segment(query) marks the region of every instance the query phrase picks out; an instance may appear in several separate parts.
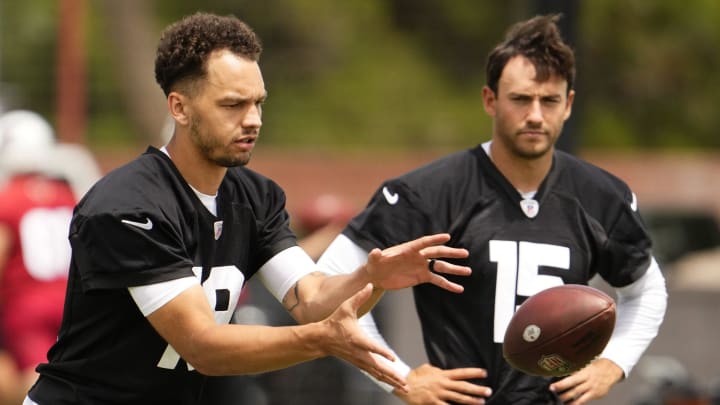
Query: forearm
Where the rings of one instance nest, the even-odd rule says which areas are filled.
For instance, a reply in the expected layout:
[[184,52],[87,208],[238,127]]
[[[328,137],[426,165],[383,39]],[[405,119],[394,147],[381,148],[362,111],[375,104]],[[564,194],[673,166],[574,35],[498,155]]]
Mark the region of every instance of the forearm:
[[667,294],[664,279],[654,259],[646,274],[634,283],[629,286],[617,290],[618,298],[618,308],[616,326],[610,341],[601,356],[613,361],[622,369],[626,377],[657,334],[664,317],[667,301]]
[[[401,376],[407,376],[411,369],[409,365],[404,362],[387,342],[378,329],[373,317],[371,313],[367,313],[358,320],[360,326],[364,333],[368,335],[372,339],[393,353],[395,360],[392,362],[386,359],[378,357],[378,360],[387,364]],[[363,371],[364,374],[386,392],[391,392],[394,388],[378,380],[366,372]]]
[[373,356],[377,354],[393,360],[392,354],[365,336],[357,325],[357,311],[372,293],[368,285],[338,306],[331,316],[319,322],[287,327],[276,327],[245,325],[218,325],[202,288],[198,285],[192,285],[157,309],[146,314],[146,318],[160,335],[171,345],[160,360],[159,366],[173,368],[180,356],[201,373],[210,375],[243,374],[255,373],[277,369],[325,356],[335,356],[371,373],[377,378],[398,388],[404,387],[404,379],[392,370],[379,363]]
[[[170,346],[159,363],[161,367],[174,367],[180,357],[202,373],[210,375],[255,373],[284,367],[330,354],[325,350],[333,344],[329,339],[332,324],[325,322],[297,326],[275,327],[256,325],[230,325],[217,323],[203,290],[199,285],[192,285],[157,309],[145,314],[146,318]],[[140,297],[148,291],[130,291],[133,297]],[[163,288],[174,288],[167,283],[160,283]]]
[[[316,322],[327,317],[344,301],[368,284],[370,280],[362,265],[357,271],[348,274],[328,275],[319,272],[310,274],[299,281],[288,293],[283,301],[284,305],[296,320],[300,323]],[[375,288],[371,297],[359,310],[359,315],[366,313],[378,302],[382,295],[383,290]]]
[[326,356],[323,347],[324,337],[321,324],[316,323],[304,325],[283,327],[273,327],[253,325],[219,325],[205,330],[195,336],[187,354],[187,361],[200,372],[207,375],[232,375],[260,373],[288,367],[300,363]]

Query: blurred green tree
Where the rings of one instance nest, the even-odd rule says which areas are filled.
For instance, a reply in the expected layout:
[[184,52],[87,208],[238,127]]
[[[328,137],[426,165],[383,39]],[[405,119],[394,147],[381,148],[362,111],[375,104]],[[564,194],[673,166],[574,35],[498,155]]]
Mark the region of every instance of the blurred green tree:
[[[249,22],[262,37],[266,50],[261,61],[270,95],[265,112],[264,143],[291,147],[366,148],[456,148],[488,139],[489,125],[481,106],[480,91],[484,82],[484,61],[489,48],[500,39],[508,25],[534,13],[540,1],[516,0],[478,4],[475,0],[367,0],[359,2],[339,2],[331,0],[205,0],[201,6],[190,0],[155,0],[143,3],[102,1],[88,1],[89,106],[90,110],[89,142],[98,144],[146,141],[156,137],[163,108],[147,108],[155,94],[162,95],[152,81],[151,53],[162,27],[181,16],[199,10],[238,15]],[[580,148],[718,148],[720,140],[715,134],[720,118],[713,108],[720,103],[720,3],[712,0],[672,1],[611,0],[579,3],[575,24],[579,64],[576,113],[583,116],[568,136],[578,136]],[[31,2],[0,1],[0,95],[6,108],[32,108],[52,117],[54,110],[54,75],[57,0],[35,0]],[[144,18],[121,18],[130,6],[142,11]]]

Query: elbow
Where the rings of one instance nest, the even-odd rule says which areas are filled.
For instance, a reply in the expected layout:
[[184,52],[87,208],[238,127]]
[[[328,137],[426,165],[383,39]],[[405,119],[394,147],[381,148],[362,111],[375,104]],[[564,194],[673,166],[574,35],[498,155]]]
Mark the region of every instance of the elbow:
[[289,312],[299,324],[305,324],[320,321],[330,314],[326,314],[322,303],[317,300],[314,295],[307,297]]
[[290,314],[298,323],[303,324],[320,321],[330,315],[335,308],[328,308],[327,300],[322,291],[328,288],[323,282],[328,277],[321,273],[317,272],[308,275],[298,281],[295,285],[285,296],[283,300],[283,304]]
[[188,357],[186,360],[190,369],[195,369],[197,372],[206,376],[219,376],[225,374],[220,368],[223,362],[214,361],[209,356],[197,355],[193,355]]

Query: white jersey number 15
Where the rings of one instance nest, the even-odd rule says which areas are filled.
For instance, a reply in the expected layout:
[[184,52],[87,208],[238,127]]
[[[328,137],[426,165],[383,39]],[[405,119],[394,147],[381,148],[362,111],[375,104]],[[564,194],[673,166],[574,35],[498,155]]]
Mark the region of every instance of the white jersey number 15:
[[497,273],[494,321],[494,341],[502,344],[506,329],[516,309],[516,296],[528,297],[548,288],[564,284],[562,278],[555,276],[538,274],[539,266],[545,266],[568,270],[570,262],[570,252],[568,247],[547,244],[497,240],[490,240],[489,245],[490,261],[497,263]]

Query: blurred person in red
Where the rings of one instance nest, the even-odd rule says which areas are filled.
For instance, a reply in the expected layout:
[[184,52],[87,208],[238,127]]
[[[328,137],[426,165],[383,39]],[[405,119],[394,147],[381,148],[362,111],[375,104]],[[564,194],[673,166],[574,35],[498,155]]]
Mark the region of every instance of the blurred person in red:
[[300,237],[298,241],[299,246],[304,249],[313,260],[317,261],[321,255],[355,215],[359,212],[346,198],[334,193],[322,193],[304,202],[293,217],[296,221],[296,229]]
[[[37,377],[35,367],[46,360],[47,351],[56,340],[61,320],[71,252],[68,237],[69,226],[74,206],[91,178],[95,177],[99,171],[82,147],[60,145],[56,143],[53,129],[43,117],[31,111],[15,110],[0,115],[0,343],[16,366],[15,384],[9,384],[0,395],[0,400],[20,404],[30,386]],[[8,378],[14,378],[11,373],[7,372]]]

